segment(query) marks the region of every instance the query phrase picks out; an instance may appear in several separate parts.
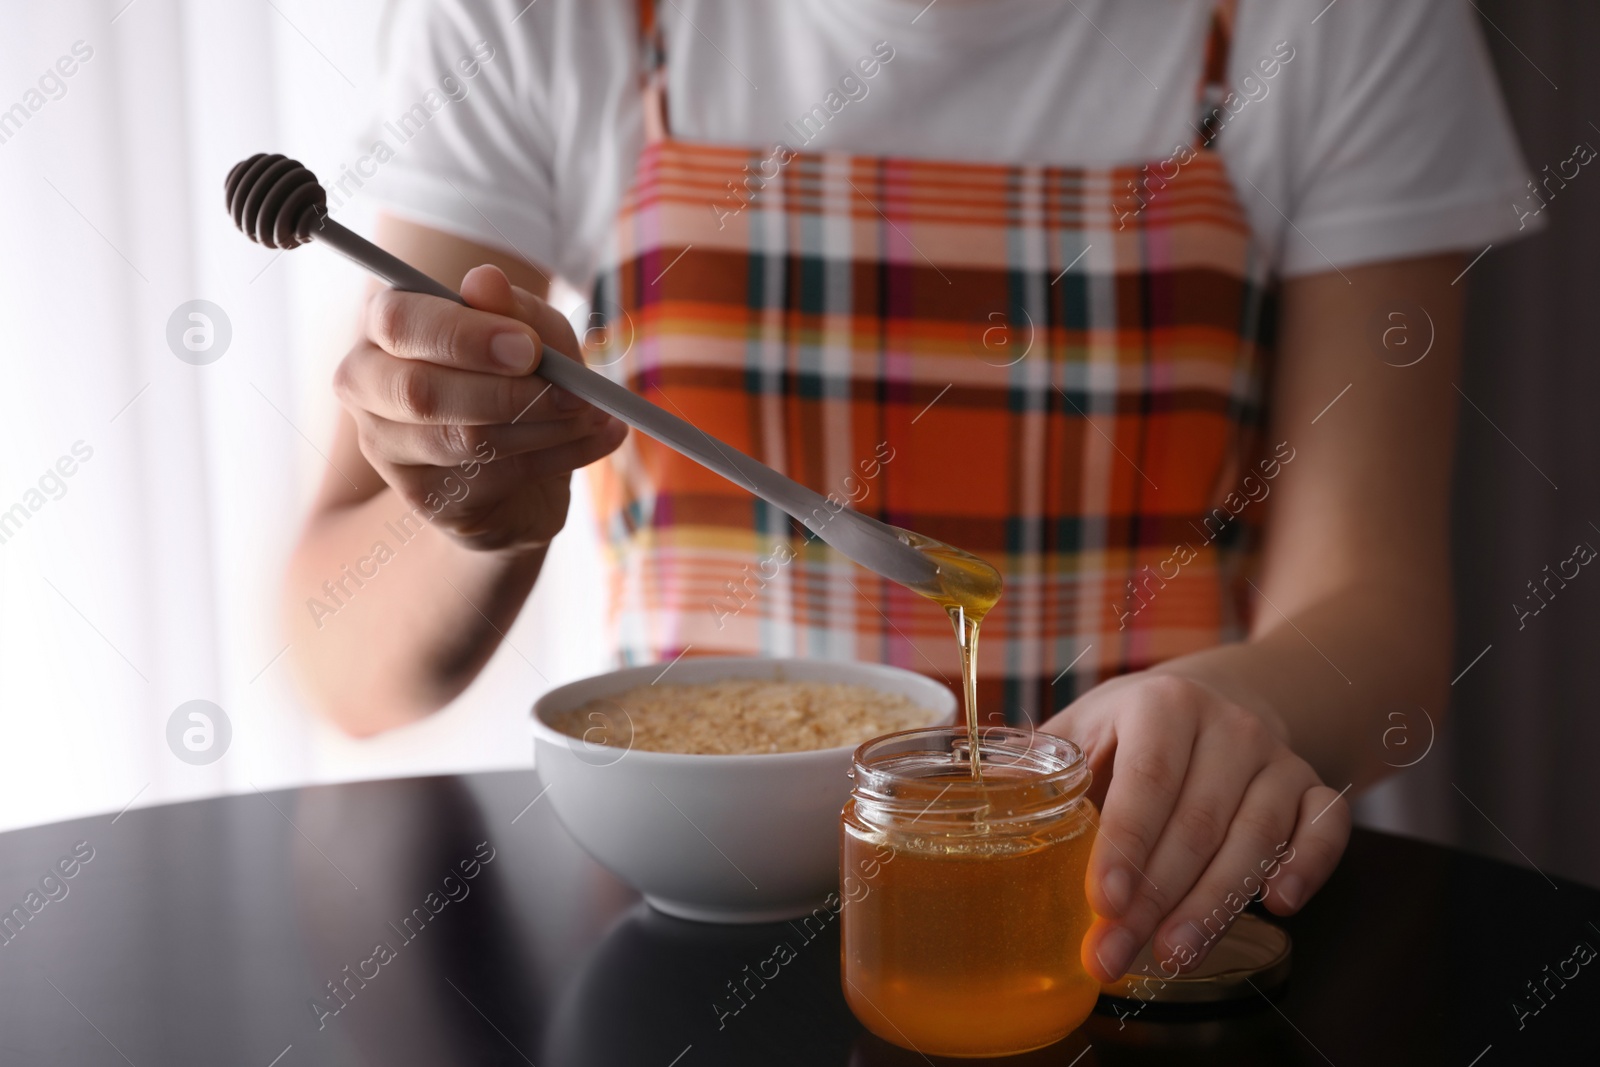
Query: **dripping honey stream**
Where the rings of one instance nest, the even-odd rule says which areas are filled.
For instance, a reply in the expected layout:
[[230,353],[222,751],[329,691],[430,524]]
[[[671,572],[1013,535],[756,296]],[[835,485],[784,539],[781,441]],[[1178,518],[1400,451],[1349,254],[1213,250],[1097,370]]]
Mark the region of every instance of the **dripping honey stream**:
[[979,632],[982,621],[999,600],[1002,589],[1001,575],[996,568],[976,556],[931,538],[905,530],[896,530],[901,541],[934,560],[936,564],[935,580],[931,583],[909,586],[913,591],[941,606],[950,618],[956,634],[961,654],[965,719],[968,735],[971,777],[981,783],[979,723],[976,692],[976,675]]

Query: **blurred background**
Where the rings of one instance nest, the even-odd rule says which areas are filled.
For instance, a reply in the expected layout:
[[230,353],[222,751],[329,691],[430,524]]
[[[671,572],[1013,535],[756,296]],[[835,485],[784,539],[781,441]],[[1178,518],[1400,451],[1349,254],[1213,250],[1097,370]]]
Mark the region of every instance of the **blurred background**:
[[[325,177],[362,155],[386,14],[382,0],[331,5],[293,0],[10,4],[0,48],[4,108],[67,55],[77,70],[0,144],[0,196],[21,208],[0,213],[0,334],[8,383],[0,462],[0,510],[24,503],[62,456],[87,455],[68,477],[46,478],[43,506],[0,532],[0,724],[9,768],[0,778],[0,828],[186,798],[320,781],[532,764],[526,710],[544,688],[598,670],[600,604],[563,586],[583,565],[588,508],[579,506],[534,604],[471,692],[431,721],[372,741],[354,742],[306,713],[288,683],[278,622],[279,578],[308,502],[324,471],[335,406],[328,381],[353,336],[367,278],[335,255],[274,253],[243,238],[224,209],[223,180],[232,164],[258,151],[288,149]],[[223,759],[193,766],[174,757],[166,728],[175,709],[193,699],[218,705],[232,730]],[[359,194],[338,205],[339,220],[370,233],[373,215]],[[212,335],[183,341],[193,300],[208,300]],[[550,602],[565,602],[560,626],[551,626]]]
[[[322,781],[531,765],[526,709],[544,688],[603,669],[600,601],[583,577],[597,564],[582,483],[535,596],[491,664],[463,698],[426,722],[366,741],[348,739],[307,714],[288,685],[277,619],[279,577],[311,494],[323,474],[335,409],[328,378],[353,335],[365,277],[333,255],[272,253],[239,236],[223,209],[222,178],[236,161],[261,150],[292,153],[326,180],[361,156],[388,15],[384,0],[86,1],[5,5],[0,54],[0,336],[6,387],[0,458],[0,829],[189,798]],[[1600,278],[1600,183],[1578,179],[1549,205],[1544,233],[1488,252],[1465,276],[1470,310],[1456,483],[1457,671],[1451,710],[1409,719],[1389,743],[1392,764],[1413,764],[1358,801],[1359,819],[1600,885],[1600,731],[1599,580],[1574,580],[1539,616],[1519,621],[1515,604],[1580,542],[1600,545],[1595,298]],[[1578,0],[1478,0],[1476,6],[1531,172],[1572,157],[1574,142],[1600,143],[1600,9]],[[220,707],[209,763],[181,760],[169,733],[180,706],[197,699]],[[347,226],[370,233],[372,212],[357,190],[334,213]],[[582,317],[579,299],[566,292],[563,309]]]

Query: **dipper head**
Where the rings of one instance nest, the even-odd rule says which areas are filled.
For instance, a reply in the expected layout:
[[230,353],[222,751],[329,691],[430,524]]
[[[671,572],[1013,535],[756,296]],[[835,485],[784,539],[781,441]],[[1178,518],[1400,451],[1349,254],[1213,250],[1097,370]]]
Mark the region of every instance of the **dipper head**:
[[313,230],[319,227],[326,214],[326,193],[313,174],[297,161],[278,154],[259,153],[233,166],[226,179],[227,208],[238,228],[254,241],[271,248],[291,249],[307,242]]

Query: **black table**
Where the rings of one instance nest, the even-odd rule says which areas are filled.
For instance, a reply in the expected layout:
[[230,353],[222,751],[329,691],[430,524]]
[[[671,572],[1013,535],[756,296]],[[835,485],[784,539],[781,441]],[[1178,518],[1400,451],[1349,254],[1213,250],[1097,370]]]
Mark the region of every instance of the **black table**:
[[[317,787],[136,810],[0,835],[0,908],[15,907],[0,943],[0,1065],[336,1065],[473,1064],[659,1067],[921,1064],[925,1060],[865,1035],[839,993],[836,923],[719,1029],[716,1003],[728,1006],[726,984],[769,955],[788,926],[716,927],[659,916],[589,859],[564,834],[531,771]],[[1288,925],[1295,940],[1295,971],[1283,996],[1222,1020],[1125,1023],[1101,1014],[1055,1047],[1003,1062],[1019,1067],[1145,1064],[1479,1065],[1600,1062],[1600,1041],[1590,1023],[1600,998],[1600,962],[1571,963],[1578,942],[1600,950],[1600,891],[1410,840],[1358,830],[1342,868],[1324,892]]]

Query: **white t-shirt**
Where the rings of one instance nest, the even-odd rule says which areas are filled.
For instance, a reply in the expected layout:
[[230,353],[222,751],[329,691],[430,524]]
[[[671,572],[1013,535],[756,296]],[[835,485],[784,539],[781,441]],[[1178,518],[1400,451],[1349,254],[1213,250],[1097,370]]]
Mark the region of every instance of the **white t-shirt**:
[[[1163,160],[1192,139],[1211,0],[772,0],[673,0],[660,4],[668,68],[669,121],[677,137],[768,150],[779,140],[799,150],[938,159],[1090,166]],[[1264,252],[1284,277],[1455,249],[1476,252],[1517,232],[1528,179],[1470,6],[1460,0],[1240,0],[1227,82],[1235,94],[1216,142]],[[521,255],[585,290],[643,141],[635,0],[406,0],[387,29],[383,88],[356,168],[381,209]],[[860,61],[892,53],[866,78]],[[352,178],[331,199],[358,195]]]

